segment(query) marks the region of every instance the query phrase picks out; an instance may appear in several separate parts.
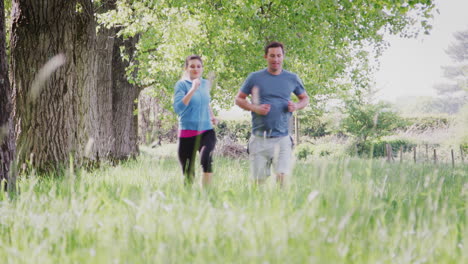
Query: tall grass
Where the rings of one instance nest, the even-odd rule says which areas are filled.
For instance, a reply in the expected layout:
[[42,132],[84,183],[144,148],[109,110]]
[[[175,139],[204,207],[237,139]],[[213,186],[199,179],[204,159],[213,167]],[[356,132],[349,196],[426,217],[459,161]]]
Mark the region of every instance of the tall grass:
[[71,170],[63,177],[31,177],[20,180],[20,194],[12,198],[0,193],[0,258],[2,263],[468,263],[468,231],[467,227],[468,165],[460,165],[453,169],[449,166],[428,164],[398,163],[391,164],[377,160],[344,159],[336,160],[317,160],[306,163],[298,162],[286,188],[280,189],[271,178],[264,186],[253,186],[249,180],[248,161],[216,157],[215,166],[216,171],[212,187],[206,191],[198,185],[185,187],[173,150],[166,151],[161,148],[154,150],[146,149],[141,157],[114,167],[103,168],[93,172],[75,172]]

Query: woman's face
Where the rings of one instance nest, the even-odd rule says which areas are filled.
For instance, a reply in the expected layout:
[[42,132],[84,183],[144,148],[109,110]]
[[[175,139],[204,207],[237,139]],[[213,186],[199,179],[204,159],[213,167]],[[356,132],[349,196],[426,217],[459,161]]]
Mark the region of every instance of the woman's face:
[[186,70],[188,74],[190,79],[193,80],[201,77],[201,76],[203,72],[203,66],[200,60],[196,59],[194,59],[188,61],[188,66],[187,64]]

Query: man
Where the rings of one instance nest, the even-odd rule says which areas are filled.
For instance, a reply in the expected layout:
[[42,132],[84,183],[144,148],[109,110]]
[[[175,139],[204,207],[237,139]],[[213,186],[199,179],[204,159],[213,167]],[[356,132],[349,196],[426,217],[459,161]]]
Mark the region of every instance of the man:
[[[278,42],[271,42],[265,48],[265,53],[264,57],[267,63],[267,68],[250,74],[245,81],[235,98],[235,102],[239,107],[252,112],[252,135],[249,142],[249,153],[251,164],[251,171],[253,179],[257,183],[263,183],[270,174],[270,165],[274,164],[278,184],[283,185],[287,174],[289,174],[292,166],[292,140],[289,134],[289,122],[292,112],[303,108],[307,106],[309,102],[309,98],[299,77],[295,74],[285,70],[282,67],[284,56],[284,47],[282,43]],[[299,102],[295,103],[291,101],[291,92],[298,96]],[[252,103],[247,100],[248,95],[251,95]]]

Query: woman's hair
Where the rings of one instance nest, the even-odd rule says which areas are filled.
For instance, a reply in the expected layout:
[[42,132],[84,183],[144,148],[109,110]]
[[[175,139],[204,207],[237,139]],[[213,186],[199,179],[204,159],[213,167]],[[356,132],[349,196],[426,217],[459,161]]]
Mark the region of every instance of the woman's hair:
[[191,55],[187,57],[185,61],[185,68],[187,68],[190,60],[195,60],[195,59],[200,61],[203,67],[203,62],[200,56],[198,55]]

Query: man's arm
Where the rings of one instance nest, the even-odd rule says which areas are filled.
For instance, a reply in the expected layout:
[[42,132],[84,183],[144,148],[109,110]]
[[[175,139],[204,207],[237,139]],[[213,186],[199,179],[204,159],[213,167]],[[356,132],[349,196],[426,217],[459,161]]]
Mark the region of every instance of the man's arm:
[[254,112],[260,115],[265,115],[269,113],[271,105],[267,104],[263,104],[259,105],[250,103],[247,99],[248,95],[240,91],[239,91],[235,98],[235,104],[239,106],[241,108],[245,110]]
[[305,107],[309,104],[309,97],[306,92],[303,93],[297,96],[300,102],[296,103],[295,103],[291,101],[288,102],[288,110],[289,112],[293,112],[297,110],[303,109]]

